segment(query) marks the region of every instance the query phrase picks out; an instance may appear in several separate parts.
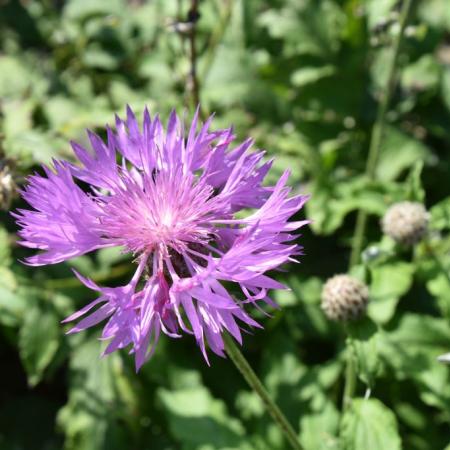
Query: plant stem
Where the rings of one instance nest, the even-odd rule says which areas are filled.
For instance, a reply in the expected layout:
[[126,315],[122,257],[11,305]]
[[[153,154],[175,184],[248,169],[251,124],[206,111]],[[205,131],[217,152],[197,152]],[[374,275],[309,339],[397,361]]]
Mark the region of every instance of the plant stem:
[[[386,87],[381,91],[381,98],[372,132],[365,172],[370,181],[374,181],[376,176],[376,168],[386,121],[386,115],[395,85],[397,64],[401,44],[412,3],[412,0],[404,0],[402,6],[400,17],[400,29],[394,41],[392,51],[392,56],[388,64]],[[366,212],[360,209],[357,215],[349,265],[349,269],[359,262],[360,254],[362,249],[367,220],[367,216]],[[347,356],[345,382],[343,401],[343,408],[347,409],[350,405],[356,389],[356,376],[357,378],[355,363],[349,346],[347,344]]]
[[344,410],[348,408],[355,393],[356,387],[356,369],[353,354],[349,345],[347,343],[346,353],[346,365],[345,384],[343,398],[343,406]]
[[[411,7],[412,0],[404,0],[401,11],[400,20],[400,29],[394,41],[392,51],[392,56],[388,64],[386,87],[381,91],[381,98],[375,123],[373,127],[366,166],[366,174],[371,182],[375,179],[377,163],[385,126],[387,112],[394,88],[396,79],[396,73],[398,57],[402,39]],[[358,263],[363,243],[367,219],[367,215],[365,211],[359,209],[357,217],[350,259],[350,268]]]
[[216,53],[215,53],[227,29],[229,23],[232,16],[233,4],[233,0],[222,0],[223,10],[218,19],[218,23],[217,24],[212,31],[211,36],[208,43],[207,48],[204,53],[201,74],[201,78],[204,80],[207,76],[212,65],[213,64]]
[[199,83],[197,73],[197,59],[196,36],[196,23],[199,17],[199,13],[198,8],[199,0],[191,0],[191,6],[188,14],[188,18],[192,25],[189,35],[190,57],[190,66],[189,87],[191,94],[193,105],[194,110],[199,106],[200,102]]
[[249,385],[260,398],[263,402],[267,411],[271,416],[285,436],[291,446],[295,450],[302,450],[296,433],[284,415],[276,404],[271,398],[255,373],[231,337],[225,333],[224,338],[226,351],[238,370],[239,370]]

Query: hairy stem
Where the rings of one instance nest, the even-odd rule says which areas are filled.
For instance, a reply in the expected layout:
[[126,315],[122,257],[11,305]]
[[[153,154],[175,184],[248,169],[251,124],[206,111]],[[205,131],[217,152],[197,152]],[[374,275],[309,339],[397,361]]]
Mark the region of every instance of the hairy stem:
[[224,336],[226,351],[238,370],[239,370],[249,385],[264,403],[266,409],[285,436],[293,450],[302,450],[296,433],[284,415],[276,404],[271,398],[253,370],[230,336],[226,334]]
[[[398,57],[402,39],[411,7],[412,0],[404,0],[401,11],[400,18],[400,28],[398,33],[394,40],[391,59],[387,62],[388,66],[386,86],[382,89],[380,102],[375,123],[373,127],[369,148],[366,166],[366,174],[370,180],[374,180],[379,153],[386,121],[386,116],[394,88],[396,79],[396,73]],[[365,211],[359,210],[357,217],[350,259],[350,267],[358,263],[363,243],[367,219],[367,215]]]

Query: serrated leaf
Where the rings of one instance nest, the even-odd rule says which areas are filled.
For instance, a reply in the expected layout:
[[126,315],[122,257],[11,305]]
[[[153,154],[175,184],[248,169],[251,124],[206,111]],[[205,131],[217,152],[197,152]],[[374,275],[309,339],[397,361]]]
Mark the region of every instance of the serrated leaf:
[[21,358],[27,373],[29,386],[34,386],[41,380],[45,370],[52,360],[58,350],[60,334],[59,319],[52,309],[43,305],[35,304],[27,310],[20,330],[19,341],[19,350]]
[[395,416],[393,412],[377,399],[353,399],[350,409],[343,415],[341,435],[343,446],[346,450],[359,450],[363,449],[378,450],[400,450],[402,447]]

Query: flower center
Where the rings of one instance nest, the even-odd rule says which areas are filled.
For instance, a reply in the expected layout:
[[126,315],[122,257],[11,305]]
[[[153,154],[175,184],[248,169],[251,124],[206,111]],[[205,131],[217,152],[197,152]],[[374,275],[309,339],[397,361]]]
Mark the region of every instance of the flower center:
[[190,173],[183,173],[179,170],[165,171],[161,170],[150,175],[142,173],[134,177],[127,177],[123,179],[123,186],[111,196],[105,198],[105,208],[106,213],[101,219],[107,238],[119,239],[132,253],[143,253],[149,255],[154,252],[158,253],[160,259],[170,258],[173,253],[183,254],[189,246],[204,244],[209,240],[215,228],[211,221],[224,215],[222,202],[219,197],[213,195],[213,188],[203,180]]

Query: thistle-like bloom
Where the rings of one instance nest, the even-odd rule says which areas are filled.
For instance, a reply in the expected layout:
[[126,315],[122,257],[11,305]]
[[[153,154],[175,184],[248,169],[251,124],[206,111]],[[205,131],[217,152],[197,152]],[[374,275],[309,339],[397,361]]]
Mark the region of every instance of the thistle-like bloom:
[[[250,139],[233,148],[234,137],[231,129],[209,132],[211,118],[200,128],[197,113],[187,134],[177,115],[172,111],[165,131],[158,116],[152,120],[145,109],[142,130],[129,107],[126,122],[116,118],[116,130],[106,129],[107,141],[88,131],[92,152],[73,142],[73,149],[81,165],[55,160],[53,168],[44,167],[45,176],[32,175],[22,195],[34,210],[19,210],[15,215],[20,226],[21,245],[43,251],[25,261],[34,266],[58,263],[101,248],[117,246],[132,254],[137,264],[135,274],[127,285],[113,288],[100,286],[77,273],[78,278],[87,287],[100,293],[97,299],[69,317],[64,322],[80,320],[69,332],[79,332],[106,320],[101,339],[108,340],[105,355],[127,346],[134,355],[137,369],[152,355],[161,333],[178,338],[182,332],[193,334],[205,358],[207,346],[218,355],[224,356],[223,332],[228,332],[241,344],[241,327],[260,327],[245,310],[247,304],[258,306],[259,301],[276,307],[267,290],[284,287],[265,274],[301,254],[301,248],[293,242],[296,236],[292,233],[308,221],[288,221],[301,208],[307,198],[300,195],[289,197],[290,188],[286,186],[288,171],[284,173],[275,186],[264,187],[262,183],[273,162],[262,162],[264,152],[250,150],[252,143]],[[228,290],[234,285],[233,296]]]

